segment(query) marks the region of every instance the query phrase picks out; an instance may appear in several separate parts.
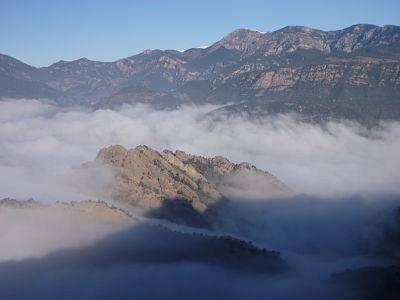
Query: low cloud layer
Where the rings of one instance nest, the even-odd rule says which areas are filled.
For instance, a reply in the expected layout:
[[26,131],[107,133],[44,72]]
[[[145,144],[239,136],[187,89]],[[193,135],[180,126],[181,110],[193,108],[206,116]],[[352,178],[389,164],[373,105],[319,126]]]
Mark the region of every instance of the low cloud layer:
[[[382,262],[379,255],[387,255],[385,234],[398,226],[394,217],[394,209],[399,206],[400,182],[400,124],[395,122],[382,123],[380,127],[368,130],[354,123],[333,123],[314,125],[300,122],[291,116],[272,117],[261,122],[253,122],[239,118],[229,118],[220,122],[212,122],[205,114],[216,107],[184,107],[175,111],[157,111],[145,106],[127,106],[118,111],[100,110],[93,112],[82,109],[63,109],[34,100],[0,101],[0,197],[32,198],[46,202],[81,200],[97,196],[94,192],[111,174],[81,174],[77,169],[83,162],[93,160],[100,148],[114,144],[120,144],[128,148],[145,144],[158,150],[177,149],[205,156],[223,155],[236,162],[247,161],[262,169],[270,171],[294,190],[308,195],[285,199],[263,201],[262,193],[250,194],[229,190],[237,196],[219,212],[219,223],[214,234],[230,234],[253,242],[258,246],[280,251],[290,267],[290,272],[269,277],[244,274],[204,262],[185,261],[181,262],[142,263],[138,257],[125,255],[138,248],[136,243],[126,244],[133,232],[120,239],[111,239],[103,243],[104,249],[114,249],[111,253],[93,245],[76,252],[56,252],[40,259],[0,263],[0,276],[5,278],[0,285],[0,298],[15,299],[37,298],[54,299],[55,288],[60,299],[83,298],[106,299],[110,298],[131,299],[133,294],[136,298],[247,299],[263,299],[267,295],[274,299],[289,299],[307,294],[307,299],[336,299],[348,294],[329,284],[331,273]],[[52,250],[78,246],[82,247],[106,235],[109,231],[101,225],[68,219],[64,220],[57,215],[43,215],[39,212],[31,217],[3,214],[1,235],[7,246],[0,249],[0,260],[44,255]],[[160,259],[168,247],[175,247],[178,254],[187,251],[187,244],[180,248],[181,243],[146,234],[142,240],[164,244],[151,248],[163,250],[155,256]],[[100,260],[108,265],[96,265],[85,259],[74,266],[71,262],[85,253],[92,259],[95,253]],[[256,186],[262,184],[252,178],[250,183]],[[370,255],[379,253],[377,259],[371,259]]]
[[25,199],[31,197],[44,201],[68,200],[79,200],[91,196],[76,190],[70,168],[94,159],[99,148],[115,144],[120,144],[131,148],[143,143],[158,150],[169,149],[174,150],[179,149],[195,154],[206,156],[223,155],[236,162],[247,161],[274,174],[297,192],[324,196],[358,194],[400,193],[400,153],[400,124],[395,122],[382,123],[380,128],[367,130],[356,124],[330,123],[323,126],[302,123],[289,116],[274,117],[260,122],[252,122],[238,118],[231,118],[221,122],[213,122],[205,117],[206,112],[213,110],[213,106],[185,107],[175,111],[156,111],[141,105],[133,107],[127,106],[118,111],[100,110],[94,112],[78,109],[64,110],[48,104],[33,100],[10,100],[0,102],[0,198],[9,196]]
[[108,222],[89,214],[75,210],[68,210],[60,206],[56,207],[49,207],[27,208],[23,209],[6,207],[2,207],[0,211],[0,235],[1,239],[0,252],[0,265],[3,261],[12,260],[18,260],[35,257],[42,257],[50,253],[61,249],[76,248],[87,246],[101,239],[110,234],[134,225],[134,222],[128,222],[124,219],[117,222]]
[[[215,248],[207,248],[207,243],[191,236],[178,234],[143,224],[111,235],[86,247],[57,251],[38,259],[0,262],[0,299],[54,299],[55,293],[59,299],[133,299],[175,299],[179,298],[202,299],[283,299],[356,299],[353,290],[343,290],[331,280],[331,274],[353,268],[383,263],[378,258],[369,255],[383,246],[381,224],[390,223],[390,212],[396,203],[391,199],[382,199],[369,204],[361,199],[348,199],[344,202],[320,200],[313,198],[297,198],[289,200],[258,202],[252,203],[248,201],[235,203],[221,216],[225,222],[221,228],[253,242],[257,245],[281,251],[282,257],[288,264],[289,268],[275,273],[260,273],[242,269],[240,256],[228,265],[215,261]],[[33,220],[15,219],[26,227],[32,226],[28,232],[34,236],[41,232],[41,240],[60,243],[60,239],[55,239],[56,234],[65,239],[65,244],[81,243],[85,235],[92,239],[104,233],[98,225],[93,226],[79,220],[60,231],[53,229],[60,226],[47,215]],[[42,228],[48,221],[55,226]],[[33,249],[49,246],[48,242]],[[226,256],[236,255],[234,251]]]

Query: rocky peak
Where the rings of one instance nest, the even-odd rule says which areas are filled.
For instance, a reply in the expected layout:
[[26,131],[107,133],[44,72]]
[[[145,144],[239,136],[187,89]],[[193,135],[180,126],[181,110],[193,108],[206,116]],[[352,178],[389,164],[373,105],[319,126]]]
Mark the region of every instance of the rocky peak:
[[[210,158],[188,154],[181,151],[177,151],[176,156],[179,156],[183,163],[191,165],[208,180],[216,185],[218,189],[225,197],[229,198],[233,196],[238,197],[234,193],[228,192],[226,188],[240,189],[244,191],[254,190],[254,194],[265,198],[272,197],[279,197],[283,195],[288,195],[289,189],[288,187],[270,173],[259,169],[253,165],[247,162],[236,164],[230,161],[226,158],[222,156],[218,156]],[[253,185],[252,179],[258,184]],[[262,182],[262,186],[257,183]],[[243,192],[239,194],[243,197]]]
[[223,47],[230,50],[235,50],[246,53],[247,52],[253,52],[259,46],[263,36],[267,34],[256,31],[248,29],[237,29],[229,34],[219,41],[212,46],[211,45],[210,51],[214,51],[219,48]]
[[82,58],[81,58],[75,61],[77,64],[82,66],[85,65],[89,64],[95,61],[92,61],[85,57],[84,57]]
[[367,24],[357,24],[344,29],[335,31],[324,31],[302,26],[288,26],[270,33],[262,33],[247,29],[239,29],[232,32],[209,48],[211,52],[222,47],[231,50],[236,50],[246,55],[252,54],[259,52],[269,55],[295,51],[299,49],[303,49],[307,50],[311,49],[326,52],[336,51],[349,53],[362,48],[377,47],[388,45],[399,45],[400,41],[400,26],[387,25],[383,27]]
[[299,33],[301,32],[306,33],[310,33],[318,31],[318,30],[310,28],[311,27],[301,26],[287,26],[274,32],[275,33],[281,32],[286,33]]
[[324,32],[307,27],[301,26],[289,26],[282,29],[278,30],[274,32],[266,39],[265,39],[260,48],[260,51],[265,55],[287,53],[293,52],[297,50],[316,50],[324,52],[330,52],[329,45],[326,41],[325,37]]
[[356,50],[364,48],[382,47],[390,45],[395,47],[400,45],[400,26],[387,26],[381,27],[369,24],[357,24],[344,29],[327,33],[328,38],[331,45],[332,50],[340,51],[350,53]]
[[[196,212],[203,213],[221,200],[229,198],[230,194],[225,187],[242,189],[247,187],[239,183],[242,177],[248,182],[247,178],[254,176],[263,182],[263,197],[274,197],[288,195],[289,189],[273,176],[247,163],[236,164],[221,156],[209,158],[188,154],[182,151],[173,152],[168,150],[160,152],[144,145],[129,150],[120,145],[116,145],[99,150],[95,163],[110,167],[115,175],[115,180],[108,188],[108,194],[115,200],[131,205],[147,208],[161,208],[165,200],[180,199],[186,201]],[[250,185],[247,189],[254,189]],[[90,164],[84,165],[90,168]]]
[[33,67],[21,62],[18,60],[14,58],[7,55],[0,54],[0,75],[5,74],[9,76],[13,76],[21,78],[29,79],[30,78],[35,74],[36,70],[37,69]]
[[222,195],[217,191],[215,186],[189,166],[186,166],[172,154],[167,151],[160,153],[144,145],[128,150],[121,146],[117,145],[101,149],[95,161],[101,164],[109,166],[115,171],[116,177],[115,183],[112,187],[112,197],[127,203],[150,208],[157,208],[162,206],[163,200],[180,198],[188,200],[197,211],[205,212],[208,203],[212,203],[222,199]]
[[63,67],[80,66],[85,66],[89,65],[94,64],[97,62],[95,61],[89,60],[89,59],[85,57],[70,61],[61,60],[51,65],[50,64],[50,68],[59,67]]

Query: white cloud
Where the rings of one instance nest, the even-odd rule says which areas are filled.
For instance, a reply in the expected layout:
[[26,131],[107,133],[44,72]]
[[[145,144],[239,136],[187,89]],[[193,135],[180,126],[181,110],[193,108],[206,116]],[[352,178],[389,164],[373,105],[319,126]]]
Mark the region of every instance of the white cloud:
[[29,100],[19,101],[0,101],[0,197],[34,198],[47,201],[64,200],[78,200],[88,197],[79,193],[69,183],[73,177],[70,170],[72,166],[77,166],[86,161],[93,160],[100,148],[114,144],[121,144],[128,148],[143,144],[162,150],[166,148],[173,150],[179,149],[195,154],[206,156],[223,155],[236,162],[248,161],[263,169],[270,171],[298,192],[329,196],[338,194],[373,193],[400,193],[400,169],[400,128],[399,123],[385,123],[379,128],[367,132],[355,124],[328,123],[325,127],[298,122],[287,115],[268,119],[261,123],[251,122],[236,117],[215,124],[203,116],[206,112],[212,110],[213,106],[185,107],[175,111],[156,111],[142,105],[133,107],[127,106],[118,111],[102,110],[91,112],[83,110],[61,110],[51,105]]
[[[229,118],[222,122],[213,122],[204,116],[213,106],[185,107],[175,111],[156,111],[145,106],[126,106],[119,111],[103,110],[92,112],[77,109],[65,110],[36,101],[10,101],[0,102],[0,197],[35,198],[42,201],[79,200],[87,198],[91,189],[96,189],[95,176],[88,175],[89,183],[73,167],[93,159],[100,148],[114,144],[121,144],[128,148],[146,144],[157,149],[179,149],[206,156],[223,155],[237,162],[248,161],[275,174],[295,190],[316,195],[331,196],[354,194],[400,193],[399,175],[400,123],[382,123],[380,128],[366,130],[356,124],[330,123],[323,127],[299,122],[289,116],[281,116],[267,119],[262,122],[252,122],[237,118]],[[201,263],[159,264],[134,264],[138,258],[130,251],[138,248],[137,242],[127,243],[135,234],[140,237],[144,226],[136,226],[120,239],[111,238],[102,248],[97,245],[75,252],[58,253],[42,259],[3,264],[0,273],[6,280],[0,283],[0,295],[16,295],[28,293],[30,297],[44,299],[53,297],[53,282],[66,298],[80,297],[83,291],[97,298],[110,298],[122,291],[128,295],[176,297],[175,282],[186,288],[181,293],[192,297],[209,298],[218,294],[220,298],[248,298],[248,289],[261,297],[267,293],[274,298],[285,299],[304,294],[312,288],[315,300],[336,294],[325,283],[332,273],[377,262],[363,254],[386,247],[381,239],[387,225],[393,226],[391,210],[399,204],[396,198],[379,195],[372,203],[361,197],[349,197],[342,201],[299,196],[292,199],[272,201],[232,201],[219,212],[219,227],[213,234],[229,234],[253,241],[255,245],[280,251],[293,272],[284,276],[263,277],[235,272]],[[61,214],[38,210],[6,212],[2,209],[0,221],[2,242],[0,249],[0,260],[44,255],[50,251],[67,247],[80,247],[93,243],[116,229],[81,217],[68,218]],[[138,240],[155,239],[160,247],[151,247],[160,258],[172,247],[187,253],[187,244],[183,249],[175,239],[173,244],[158,235],[149,237],[147,231],[143,231],[146,237]],[[107,268],[84,259],[72,266],[73,258],[89,256],[106,263]],[[204,289],[204,286],[216,286],[216,290]],[[166,284],[166,275],[174,274]],[[77,189],[77,182],[87,190]],[[108,282],[99,288],[99,282]]]

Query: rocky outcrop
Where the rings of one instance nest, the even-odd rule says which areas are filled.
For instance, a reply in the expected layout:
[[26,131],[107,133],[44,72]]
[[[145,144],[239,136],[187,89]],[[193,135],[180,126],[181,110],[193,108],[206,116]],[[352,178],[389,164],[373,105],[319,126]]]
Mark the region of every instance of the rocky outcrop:
[[257,31],[246,29],[237,29],[229,34],[219,41],[210,47],[208,51],[213,52],[220,48],[224,48],[230,50],[236,50],[240,52],[244,55],[249,55],[254,53],[263,43],[267,35],[263,33]]
[[254,181],[263,192],[263,197],[280,197],[289,195],[289,189],[272,175],[246,163],[235,164],[222,157],[206,158],[189,154],[182,151],[173,152],[166,150],[160,153],[146,146],[141,146],[128,150],[117,144],[100,150],[94,163],[85,164],[86,169],[99,164],[111,168],[115,175],[115,180],[107,187],[108,193],[114,200],[127,204],[152,209],[161,208],[169,200],[179,199],[189,204],[198,213],[202,214],[225,199],[232,197],[236,190],[247,190],[254,191],[255,187],[250,185]]

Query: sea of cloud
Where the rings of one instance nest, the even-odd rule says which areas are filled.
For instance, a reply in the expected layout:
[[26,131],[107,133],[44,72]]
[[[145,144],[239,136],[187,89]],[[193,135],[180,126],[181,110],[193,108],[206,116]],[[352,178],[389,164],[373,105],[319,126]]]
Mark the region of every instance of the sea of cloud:
[[[118,110],[102,110],[92,111],[81,108],[61,108],[49,103],[32,100],[6,100],[0,102],[0,198],[13,197],[22,200],[30,198],[49,203],[57,201],[77,201],[95,197],[95,192],[108,175],[79,176],[78,167],[84,162],[93,160],[100,148],[116,144],[131,148],[143,143],[156,149],[183,150],[193,154],[207,156],[222,155],[236,162],[247,161],[274,174],[299,195],[288,199],[263,201],[261,196],[243,201],[239,196],[220,212],[220,225],[215,234],[228,233],[253,242],[258,246],[280,251],[292,270],[288,274],[267,277],[231,272],[215,265],[187,262],[160,264],[138,264],[135,257],[120,264],[121,257],[126,260],[126,239],[110,240],[114,255],[102,251],[107,266],[88,263],[73,264],[77,254],[60,253],[37,260],[0,264],[0,277],[8,279],[0,281],[0,297],[11,299],[41,298],[52,299],[56,293],[60,299],[82,298],[86,299],[179,298],[202,299],[265,299],[266,295],[272,299],[336,299],[346,295],[329,285],[330,274],[350,268],[383,263],[381,258],[372,257],[383,244],[385,231],[394,224],[394,209],[399,206],[400,182],[400,122],[383,122],[377,127],[368,129],[352,122],[332,122],[324,124],[312,124],[299,121],[296,116],[282,115],[256,121],[235,117],[214,121],[206,115],[216,107],[210,106],[187,106],[171,111],[158,111],[144,105],[126,106]],[[30,239],[34,244],[35,228],[49,233],[44,235],[58,237],[56,225],[48,226],[45,218],[36,225],[34,220],[27,221],[20,218],[18,222],[27,226],[34,237]],[[24,258],[30,250],[23,249]],[[30,248],[26,240],[22,245]]]
[[235,116],[216,123],[205,115],[216,107],[210,106],[195,107],[187,106],[174,111],[156,111],[145,105],[126,106],[117,111],[107,110],[64,109],[35,100],[9,100],[0,102],[0,197],[15,197],[19,199],[34,198],[41,201],[80,200],[90,196],[77,191],[72,181],[71,168],[78,166],[84,162],[93,160],[100,148],[116,144],[129,148],[144,144],[157,149],[183,150],[195,154],[206,156],[222,155],[236,162],[246,161],[272,173],[297,192],[327,197],[360,194],[369,195],[386,193],[391,194],[400,192],[400,122],[383,122],[378,128],[366,129],[355,123],[333,122],[321,125],[298,122],[295,117],[287,115],[273,117],[260,121],[250,121]]

